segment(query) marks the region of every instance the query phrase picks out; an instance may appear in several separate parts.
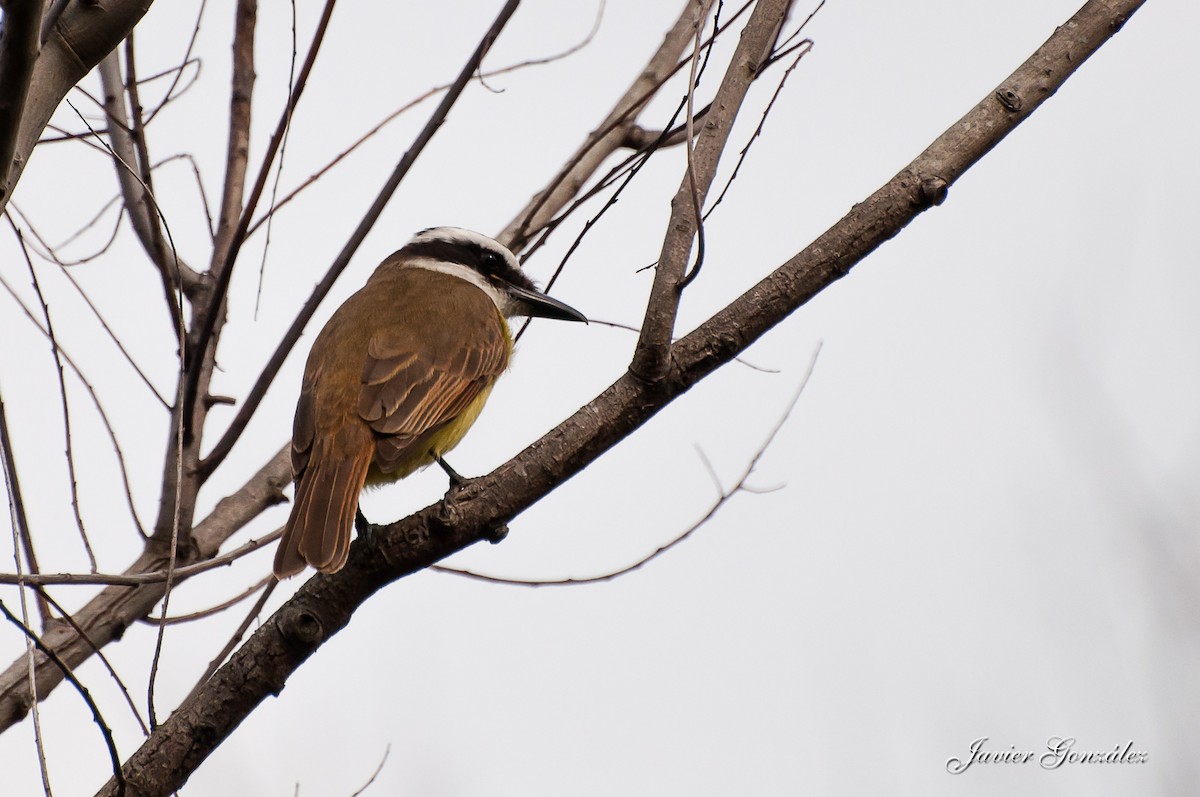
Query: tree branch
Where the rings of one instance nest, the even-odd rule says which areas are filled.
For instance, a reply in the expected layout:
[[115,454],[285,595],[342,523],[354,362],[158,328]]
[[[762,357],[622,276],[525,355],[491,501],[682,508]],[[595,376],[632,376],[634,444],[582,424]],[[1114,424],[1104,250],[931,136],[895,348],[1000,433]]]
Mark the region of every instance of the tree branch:
[[534,196],[496,238],[515,252],[522,250],[535,234],[546,226],[561,209],[577,195],[585,183],[609,155],[626,144],[629,130],[635,126],[637,114],[678,67],[681,54],[693,37],[695,29],[702,21],[695,19],[695,7],[692,0],[688,0],[679,16],[646,66],[594,132],[590,134],[564,167],[543,190]]
[[744,30],[704,123],[704,132],[695,144],[693,157],[689,159],[689,167],[671,204],[671,213],[657,265],[641,333],[630,368],[631,372],[649,382],[655,382],[664,376],[687,263],[700,225],[700,210],[715,176],[716,170],[738,112],[758,70],[760,58],[773,41],[789,5],[788,0],[759,0]]
[[146,12],[152,0],[91,0],[91,2],[66,4],[46,27],[41,49],[33,65],[22,113],[16,125],[15,143],[11,145],[11,160],[0,165],[6,172],[0,187],[0,211],[6,206],[42,131],[67,92],[124,39]]
[[40,33],[44,11],[44,0],[29,0],[29,2],[4,3],[3,27],[0,31],[0,193],[7,184],[7,174],[17,148],[17,143],[34,66],[40,49]]

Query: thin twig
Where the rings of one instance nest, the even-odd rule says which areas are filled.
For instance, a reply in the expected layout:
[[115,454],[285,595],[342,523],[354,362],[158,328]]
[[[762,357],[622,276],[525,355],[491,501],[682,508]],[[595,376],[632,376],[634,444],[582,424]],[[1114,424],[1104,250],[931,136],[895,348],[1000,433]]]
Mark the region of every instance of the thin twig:
[[[746,144],[738,154],[738,161],[733,167],[733,171],[712,206],[705,212],[703,217],[707,219],[722,201],[742,168],[751,147],[762,134],[762,129],[767,123],[767,116],[775,106],[775,102],[784,89],[787,78],[800,64],[800,59],[812,52],[812,38],[805,38],[803,42],[799,42],[787,51],[796,53],[796,57],[786,69],[775,86],[775,90],[758,120],[758,125],[754,130]],[[770,58],[765,64],[774,64],[775,58]],[[816,14],[816,10],[808,17],[812,20],[812,14]],[[817,6],[817,11],[821,11],[821,6]],[[807,18],[804,23],[809,23]]]
[[[152,209],[166,237],[170,258],[168,265],[163,267],[171,274],[163,277],[165,296],[173,323],[178,335],[181,357],[184,350],[183,341],[182,297],[170,286],[181,285],[184,289],[199,282],[199,276],[181,260],[166,218],[155,197],[141,180],[137,171],[110,146],[90,124],[82,114],[69,100],[64,98],[65,102],[88,128],[92,138],[114,159],[121,181],[127,176],[137,182],[143,191],[139,198],[144,198]],[[138,228],[135,213],[136,204],[126,201],[126,207],[136,232]],[[144,245],[148,252],[152,251]]]
[[[201,0],[196,19],[180,65],[169,70],[144,78],[143,83],[148,83],[157,79],[168,73],[174,72],[174,77],[163,98],[158,104],[144,119],[147,126],[161,110],[173,99],[181,95],[199,80],[200,61],[191,59],[191,55],[198,37],[201,25],[201,20],[206,9],[207,0]],[[196,74],[192,81],[176,94],[175,90],[182,78],[183,70],[190,63],[195,63],[197,67]]]
[[375,781],[381,772],[387,760],[390,753],[390,742],[386,747],[382,758],[377,767],[365,784],[353,793],[350,797],[361,797],[365,792]]
[[773,491],[780,488],[758,488],[748,485],[748,481],[758,464],[789,418],[805,390],[814,371],[821,347],[819,342],[810,359],[799,386],[779,419],[769,432],[733,487],[724,489],[706,456],[700,451],[700,457],[717,487],[718,497],[702,517],[687,529],[649,554],[629,565],[597,576],[548,580],[517,579],[494,576],[440,565],[431,565],[429,569],[492,583],[521,586],[569,586],[610,581],[639,569],[691,537],[697,530],[710,521],[731,498],[740,492],[761,493]]
[[28,638],[40,652],[53,662],[81,696],[91,711],[94,721],[100,729],[108,750],[119,797],[124,797],[126,790],[126,784],[119,754],[116,747],[111,729],[104,720],[99,708],[87,689],[78,679],[71,669],[52,649],[45,645],[37,634],[18,618],[13,615],[4,603],[0,599],[0,612]]
[[768,66],[786,57],[792,52],[805,45],[804,41],[798,42],[794,45],[789,46],[792,41],[804,31],[808,24],[825,5],[826,0],[820,0],[798,28],[785,39],[776,42],[771,53],[763,66]]
[[[291,100],[295,95],[297,48],[297,12],[295,0],[290,3],[291,17],[291,47],[288,80],[288,93],[289,101],[285,106],[282,128],[283,134],[279,145],[278,160],[274,172],[275,176],[272,185],[271,199],[269,205],[274,206],[277,199],[283,170],[287,144],[292,123],[293,104]],[[265,275],[274,217],[269,215],[261,257],[254,306],[253,319],[257,321]],[[253,209],[247,209],[242,216],[248,219],[253,216]]]
[[[390,113],[324,165],[299,184],[250,225],[247,231],[247,238],[251,236],[276,213],[323,177],[343,160],[380,132],[390,123],[432,97],[449,89],[454,84],[446,83],[429,89]],[[477,73],[475,79],[487,79],[529,67],[552,63],[565,58],[579,51],[593,40],[598,28],[604,5],[602,1],[595,23],[586,38],[565,50],[552,55],[526,60],[493,70]]]
[[[171,574],[170,570],[157,570],[133,574],[74,574],[70,573],[26,575],[0,573],[0,584],[76,585],[136,586],[167,581]],[[183,579],[218,567],[225,566],[250,553],[277,540],[282,534],[282,529],[278,529],[261,538],[250,541],[224,554],[190,565],[176,567],[173,572],[176,579]]]
[[[60,347],[59,351],[76,376],[84,386],[98,413],[109,437],[118,461],[118,468],[121,475],[127,504],[134,524],[143,538],[147,536],[137,515],[133,500],[130,480],[123,453],[111,423],[91,383],[87,380],[74,360],[64,348]],[[4,278],[0,274],[0,284],[21,309],[26,317],[44,336],[48,337],[48,331],[42,327],[40,322]]]
[[[5,215],[20,214],[22,223],[42,246],[45,251],[38,251],[38,247],[29,244],[31,248],[43,258],[62,267],[62,274],[74,288],[125,360],[155,397],[164,407],[169,409],[169,404],[149,379],[143,370],[134,360],[120,339],[114,332],[89,296],[71,273],[69,266],[84,262],[92,258],[69,263],[60,260],[54,248],[47,245],[44,239],[29,222],[28,217],[19,212],[14,202],[5,211]],[[113,232],[114,237],[109,240],[109,245],[113,241],[118,230],[122,212],[118,214],[117,223]],[[15,218],[10,218],[10,224],[16,229]]]
[[[20,486],[14,451],[9,433],[2,397],[0,397],[0,452],[10,505],[10,513],[13,519],[12,529],[14,540],[14,555],[17,563],[16,584],[23,587],[28,581],[29,576],[20,565],[19,553],[23,552],[30,571],[36,575],[39,569]],[[39,598],[38,607],[43,629],[47,626],[52,616],[44,599]]]
[[[58,378],[65,444],[65,448],[72,508],[78,531],[92,572],[98,571],[97,561],[86,532],[80,510],[71,423],[62,359],[49,310],[33,265],[28,253],[21,230],[15,226],[11,217],[6,214],[6,218],[12,227],[28,268],[36,295],[41,306]],[[43,618],[43,628],[50,615],[44,601],[41,597],[38,604],[44,609]]]
[[696,241],[696,253],[694,263],[677,285],[677,291],[683,291],[698,274],[703,264],[706,245],[701,205],[702,201],[696,175],[695,152],[695,135],[694,124],[695,120],[694,101],[695,91],[697,87],[700,46],[702,32],[701,19],[708,9],[698,10],[695,37],[695,44],[686,96],[687,109],[685,118],[686,132],[686,145],[685,150],[687,167],[686,172],[691,190],[690,197],[694,217]]
[[220,603],[205,609],[171,617],[149,618],[140,618],[140,622],[152,625],[164,624],[168,625],[181,624],[206,618],[222,612],[243,601],[262,589],[270,581],[274,579],[274,575],[268,575],[246,589],[241,593]]
[[[24,571],[21,561],[21,552],[23,548],[32,569],[36,572],[36,559],[34,555],[16,467],[2,397],[0,397],[0,465],[2,465],[8,500],[12,534],[14,564],[19,578],[23,577]],[[26,656],[29,688],[31,697],[35,741],[44,789],[48,797],[51,792],[37,697],[36,664],[32,639],[26,636]],[[24,586],[20,584],[19,594],[22,627],[29,628],[29,611]],[[46,609],[41,617],[45,628],[49,613]],[[45,601],[43,597],[39,602],[39,606],[44,605]]]
[[144,735],[148,736],[150,732],[148,727],[140,714],[128,688],[99,646],[95,645],[83,628],[66,609],[52,597],[44,587],[34,584],[28,585],[48,601],[59,614],[61,619],[71,626],[75,633],[89,645],[116,684]]
[[[631,332],[636,333],[640,332],[639,328],[632,325],[589,317],[588,321],[590,325],[604,326]],[[774,368],[770,368],[753,363],[742,357],[736,357],[731,360],[755,371],[768,374],[776,374],[781,373],[780,369]],[[673,342],[678,338],[673,338]]]
[[[43,259],[64,267],[86,264],[108,252],[116,238],[120,228],[120,222],[124,214],[124,207],[120,203],[121,197],[117,195],[107,201],[93,217],[58,245],[50,245],[37,230],[36,226],[15,202],[10,202],[6,210],[15,214],[34,238],[29,242],[30,248]],[[105,243],[98,249],[76,258],[64,259],[58,251],[62,248],[68,246],[98,224],[108,211],[115,206],[118,208],[117,217]]]

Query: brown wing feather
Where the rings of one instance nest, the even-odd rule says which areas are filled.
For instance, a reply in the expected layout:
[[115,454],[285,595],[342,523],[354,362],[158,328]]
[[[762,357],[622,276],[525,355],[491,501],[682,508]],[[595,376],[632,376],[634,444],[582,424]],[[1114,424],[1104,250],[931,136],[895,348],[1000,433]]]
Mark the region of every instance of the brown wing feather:
[[372,436],[367,428],[344,427],[342,433],[317,441],[316,448],[305,460],[302,472],[297,476],[295,502],[285,527],[284,536],[276,553],[273,572],[282,579],[301,571],[307,563],[323,572],[335,572],[344,565],[348,554],[351,529],[371,458]]
[[440,294],[439,311],[433,318],[409,317],[409,323],[395,324],[378,329],[371,337],[362,374],[363,384],[357,411],[376,434],[376,463],[385,474],[403,466],[404,460],[423,449],[436,432],[460,414],[485,390],[506,367],[511,348],[506,325],[488,296],[474,286],[450,277]]

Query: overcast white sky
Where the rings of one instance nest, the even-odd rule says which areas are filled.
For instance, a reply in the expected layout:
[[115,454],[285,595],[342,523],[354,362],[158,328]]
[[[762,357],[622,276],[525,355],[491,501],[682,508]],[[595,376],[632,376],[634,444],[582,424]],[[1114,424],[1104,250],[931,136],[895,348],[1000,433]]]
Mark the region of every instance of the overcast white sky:
[[[951,189],[949,198],[754,346],[745,359],[773,374],[733,364],[697,387],[623,444],[513,523],[506,542],[461,553],[451,564],[517,578],[587,577],[637,560],[694,523],[716,498],[698,448],[729,488],[756,453],[822,346],[808,389],[750,481],[772,493],[736,496],[689,541],[635,573],[599,586],[527,589],[422,572],[380,592],[194,775],[184,795],[351,795],[389,755],[369,795],[1191,794],[1198,775],[1197,469],[1200,465],[1200,264],[1190,244],[1200,208],[1200,114],[1194,101],[1200,7],[1185,0],[1151,0],[1062,90]],[[894,174],[992,89],[1077,10],[1081,0],[830,2],[808,28],[816,46],[794,74],[731,193],[709,222],[707,266],[685,298],[680,329],[690,329],[801,248]],[[416,229],[445,223],[496,234],[600,119],[641,67],[677,13],[677,3],[609,0],[596,40],[571,59],[470,87],[339,283],[320,321]],[[436,4],[341,4],[288,144],[281,186],[291,188],[393,108],[454,75],[501,3],[449,0]],[[271,234],[261,312],[252,318],[261,235],[242,257],[216,390],[239,398],[429,112],[425,106],[373,142],[279,219]],[[450,460],[464,474],[488,472],[614,381],[629,360],[635,336],[610,327],[535,323],[479,424]],[[85,568],[66,493],[54,371],[47,351],[7,294],[0,294],[0,379],[45,571]],[[636,325],[683,158],[678,151],[655,161],[577,252],[554,293],[596,319]],[[61,341],[89,368],[127,448],[142,516],[152,517],[166,418],[114,356],[58,275],[41,268]],[[154,155],[194,152],[215,198],[220,175],[231,2],[209,2],[197,49],[204,61],[200,85],[155,122]],[[163,392],[171,390],[171,353],[156,282],[127,233],[117,244],[128,253],[76,271]],[[60,239],[108,197],[111,167],[95,154],[58,145],[37,152],[14,199],[51,239]],[[84,464],[82,510],[103,543],[101,570],[121,571],[138,551],[104,439],[82,392],[72,387]],[[77,694],[63,687],[42,708],[55,794],[92,794],[109,771],[105,749]],[[202,505],[202,514],[284,444],[313,326]],[[526,0],[487,60],[492,67],[561,50],[587,35],[595,5]],[[1130,741],[1149,756],[1143,765],[979,765],[955,777],[944,766],[985,735],[988,749],[1044,751],[1049,737],[1076,737],[1076,749],[1106,751]],[[178,702],[242,617],[243,611],[174,629],[166,636],[159,705]],[[285,93],[290,24],[284,3],[260,7],[255,153],[264,146]],[[207,263],[207,235],[185,165],[165,166],[158,183],[177,245],[190,262]],[[178,60],[196,4],[156,3],[137,35],[146,75]],[[262,576],[271,566],[268,550],[173,596],[172,613],[209,606]],[[41,793],[29,721],[0,737],[4,795]],[[389,521],[440,498],[445,477],[428,471],[365,501],[371,519]],[[139,625],[106,651],[143,702],[152,631]],[[92,661],[80,670],[131,754],[140,737],[103,669]],[[527,265],[544,282],[585,217]],[[30,299],[25,266],[6,235],[0,273]],[[741,148],[776,81],[758,86],[733,138]],[[0,665],[24,650],[18,633],[0,626]],[[310,38],[318,4],[302,4],[301,48]],[[249,529],[257,537],[283,523],[281,506]],[[661,124],[679,92],[643,119]],[[61,590],[61,600],[79,606],[91,592]],[[302,579],[272,597],[276,608]]]

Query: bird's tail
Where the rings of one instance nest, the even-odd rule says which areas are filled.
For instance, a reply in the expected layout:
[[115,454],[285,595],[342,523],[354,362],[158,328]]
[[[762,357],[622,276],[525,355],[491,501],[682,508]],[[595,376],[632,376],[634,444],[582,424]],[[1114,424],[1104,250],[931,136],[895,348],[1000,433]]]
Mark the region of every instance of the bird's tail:
[[335,572],[343,567],[347,559],[351,532],[364,482],[373,454],[373,447],[368,429],[362,441],[349,441],[341,435],[333,435],[333,440],[324,444],[318,441],[296,486],[295,500],[274,560],[274,574],[281,579],[296,574],[308,564],[325,573]]

